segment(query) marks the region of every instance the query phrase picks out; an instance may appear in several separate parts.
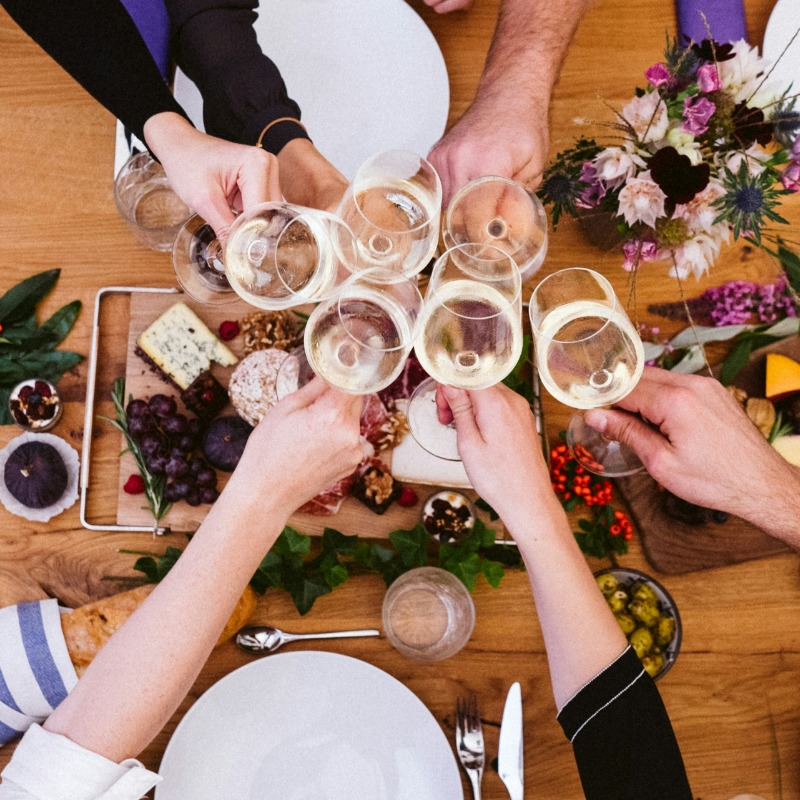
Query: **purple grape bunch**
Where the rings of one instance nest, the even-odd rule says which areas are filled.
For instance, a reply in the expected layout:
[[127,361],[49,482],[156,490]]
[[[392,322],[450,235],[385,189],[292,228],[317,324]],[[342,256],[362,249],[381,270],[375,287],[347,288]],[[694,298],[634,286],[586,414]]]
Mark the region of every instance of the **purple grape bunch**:
[[144,456],[146,468],[152,475],[166,476],[165,499],[171,503],[182,500],[193,506],[214,503],[219,496],[216,473],[203,457],[195,454],[203,435],[203,427],[199,419],[179,413],[175,398],[162,394],[155,394],[147,401],[140,399],[131,399],[126,408],[127,429]]

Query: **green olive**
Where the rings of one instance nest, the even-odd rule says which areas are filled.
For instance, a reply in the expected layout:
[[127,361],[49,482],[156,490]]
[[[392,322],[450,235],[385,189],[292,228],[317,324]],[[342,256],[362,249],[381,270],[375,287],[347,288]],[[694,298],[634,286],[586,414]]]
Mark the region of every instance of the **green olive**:
[[642,664],[645,670],[654,679],[664,666],[664,659],[662,655],[654,654],[656,655],[647,655],[642,658]]
[[674,637],[676,627],[674,617],[662,616],[658,621],[655,633],[655,639],[658,645],[663,647],[668,645]]
[[624,611],[625,607],[628,602],[628,596],[623,590],[616,590],[611,596],[607,597],[607,602],[613,613],[617,614]]
[[628,613],[616,613],[615,617],[621,629],[626,636],[630,635],[636,629],[636,622]]
[[653,636],[649,629],[641,627],[635,629],[629,638],[629,642],[635,651],[640,660],[649,653],[653,645]]
[[658,624],[660,618],[660,614],[657,606],[651,603],[643,601],[639,599],[633,599],[628,606],[628,610],[633,617],[639,622],[648,627],[653,627]]
[[608,598],[617,591],[619,585],[617,579],[611,573],[606,573],[596,577],[596,582],[603,595]]
[[632,598],[649,604],[658,605],[658,598],[652,587],[644,583],[636,583],[632,589]]

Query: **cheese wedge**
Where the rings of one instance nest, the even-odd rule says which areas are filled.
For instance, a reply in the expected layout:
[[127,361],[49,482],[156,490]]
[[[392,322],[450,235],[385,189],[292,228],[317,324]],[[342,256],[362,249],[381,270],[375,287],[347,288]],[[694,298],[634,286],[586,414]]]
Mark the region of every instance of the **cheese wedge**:
[[779,399],[800,390],[800,363],[784,355],[776,353],[768,353],[766,359],[766,397],[771,400]]
[[176,303],[153,322],[141,335],[138,340],[139,348],[176,384],[183,390],[187,389],[200,374],[209,369],[212,361],[225,366],[232,366],[239,360],[209,329],[195,313],[185,303]]
[[773,442],[773,446],[784,459],[794,466],[800,467],[800,435],[787,435],[779,438]]

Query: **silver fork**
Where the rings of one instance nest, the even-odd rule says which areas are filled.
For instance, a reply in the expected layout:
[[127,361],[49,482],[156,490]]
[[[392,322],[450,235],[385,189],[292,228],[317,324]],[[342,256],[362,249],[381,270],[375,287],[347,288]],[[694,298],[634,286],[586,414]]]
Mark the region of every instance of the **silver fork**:
[[467,702],[457,698],[455,739],[458,756],[472,786],[474,800],[481,800],[481,783],[485,761],[485,750],[481,723],[476,696],[473,694]]

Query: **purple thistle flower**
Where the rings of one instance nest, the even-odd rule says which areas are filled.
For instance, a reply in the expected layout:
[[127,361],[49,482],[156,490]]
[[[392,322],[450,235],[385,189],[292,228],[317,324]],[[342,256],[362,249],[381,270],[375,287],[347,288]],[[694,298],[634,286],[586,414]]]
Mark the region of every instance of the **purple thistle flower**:
[[708,122],[716,110],[716,105],[705,97],[695,98],[687,97],[684,101],[682,131],[696,136],[704,134],[708,129]]

